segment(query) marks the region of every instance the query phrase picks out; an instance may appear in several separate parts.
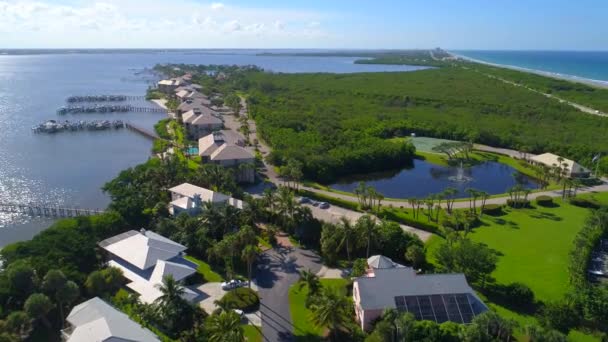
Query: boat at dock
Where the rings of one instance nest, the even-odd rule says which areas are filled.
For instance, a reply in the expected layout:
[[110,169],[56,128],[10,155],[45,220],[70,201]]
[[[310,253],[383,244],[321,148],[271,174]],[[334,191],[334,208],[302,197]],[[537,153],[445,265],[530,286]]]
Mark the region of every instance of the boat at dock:
[[67,120],[63,121],[49,120],[33,127],[32,126],[32,131],[36,133],[53,133],[67,131],[71,131],[88,130],[93,131],[98,130],[117,129],[124,128],[126,124],[121,120],[112,120],[114,121],[106,120],[82,121],[69,121]]

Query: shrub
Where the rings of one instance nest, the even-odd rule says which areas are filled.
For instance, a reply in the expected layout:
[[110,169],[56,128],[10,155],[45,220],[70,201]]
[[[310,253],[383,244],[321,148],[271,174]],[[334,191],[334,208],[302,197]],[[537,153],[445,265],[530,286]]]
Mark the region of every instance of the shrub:
[[551,197],[547,196],[540,196],[536,198],[536,200],[537,204],[543,206],[552,206],[553,204],[553,200]]
[[351,274],[352,277],[358,277],[363,276],[366,272],[367,266],[367,260],[362,258],[359,258],[354,261]]
[[256,310],[259,306],[259,297],[257,293],[251,289],[246,287],[238,288],[227,293],[221,298],[219,302],[226,307],[232,309],[239,309],[245,311],[251,311]]
[[586,208],[597,209],[600,207],[600,204],[594,200],[590,199],[575,197],[570,199],[570,204],[580,207]]
[[526,307],[534,304],[534,300],[535,300],[533,291],[526,285],[518,282],[514,282],[506,286],[505,291],[505,295],[509,302],[516,306],[521,307]]
[[513,208],[529,208],[530,206],[530,201],[525,199],[520,199],[516,200],[512,199],[508,199],[507,201],[507,205]]
[[501,215],[502,213],[502,205],[494,204],[486,204],[483,210],[483,213],[489,215],[494,216]]

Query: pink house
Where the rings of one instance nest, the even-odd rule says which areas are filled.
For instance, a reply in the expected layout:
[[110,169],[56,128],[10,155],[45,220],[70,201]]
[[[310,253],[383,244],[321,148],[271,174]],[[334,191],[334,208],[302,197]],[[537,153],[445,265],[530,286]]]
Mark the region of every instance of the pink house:
[[368,258],[369,272],[364,276],[356,278],[353,284],[353,298],[357,320],[363,330],[368,330],[372,327],[372,323],[381,316],[384,310],[393,308],[412,313],[418,320],[431,320],[441,323],[447,321],[452,321],[458,323],[470,323],[475,316],[487,311],[487,307],[479,298],[468,284],[463,274],[440,274],[418,275],[413,269],[394,262],[389,258],[378,255]]

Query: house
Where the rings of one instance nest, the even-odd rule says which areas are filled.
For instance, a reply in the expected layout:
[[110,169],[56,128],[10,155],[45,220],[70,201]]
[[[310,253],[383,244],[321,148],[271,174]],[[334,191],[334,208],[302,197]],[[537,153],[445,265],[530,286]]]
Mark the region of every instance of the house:
[[449,321],[460,323],[470,323],[475,316],[487,311],[487,307],[479,298],[468,284],[463,274],[437,274],[419,275],[411,268],[395,263],[389,258],[382,256],[373,256],[368,259],[368,271],[366,275],[355,279],[353,285],[353,295],[356,317],[363,330],[369,330],[373,321],[380,317],[385,310],[391,308],[412,313],[418,320],[432,320],[438,323]]
[[157,86],[158,90],[166,94],[173,94],[176,88],[185,84],[181,79],[177,78],[171,78],[173,79],[169,79],[158,81]]
[[[127,284],[128,288],[139,294],[140,300],[145,303],[152,303],[162,295],[158,287],[162,284],[163,278],[170,275],[178,282],[183,280],[196,272],[197,265],[183,258],[186,247],[178,243],[153,232],[143,229],[139,231],[131,230],[99,242],[99,246],[108,253],[108,266],[115,267],[121,269],[125,278],[131,282]],[[192,300],[198,295],[193,291],[185,287],[184,299]]]
[[213,203],[215,205],[230,205],[240,209],[244,209],[244,202],[224,194],[200,187],[188,183],[184,183],[170,189],[172,200],[170,204],[170,211],[173,215],[177,215],[182,212],[186,212],[192,215],[200,212],[203,208],[202,204],[205,202]]
[[182,120],[188,134],[192,139],[198,139],[203,136],[223,128],[223,120],[215,115],[217,113],[206,107],[201,107],[190,110],[182,115]]
[[203,94],[196,92],[192,92],[185,99],[177,108],[177,113],[181,115],[189,111],[197,109],[200,111],[204,110],[208,110],[217,115],[217,113],[208,108],[210,101]]
[[255,162],[255,157],[251,152],[244,148],[245,142],[241,135],[235,132],[227,130],[221,130],[208,135],[199,140],[199,154],[204,162],[212,163],[226,167],[233,167],[235,170],[235,175],[238,182],[245,182],[252,183],[255,179],[255,171],[253,167],[239,167],[242,165],[253,165]]
[[563,158],[557,155],[550,153],[544,153],[530,158],[530,163],[537,165],[544,165],[549,167],[560,166],[563,170],[565,166],[565,171],[566,177],[574,178],[583,177],[587,177],[590,175],[590,171],[583,167],[579,164],[569,159]]
[[68,326],[66,329],[62,330],[63,340],[69,342],[111,341],[136,341],[147,342],[160,341],[155,334],[133,321],[124,313],[118,310],[101,299],[97,297],[95,297],[74,307],[71,311],[67,318]]

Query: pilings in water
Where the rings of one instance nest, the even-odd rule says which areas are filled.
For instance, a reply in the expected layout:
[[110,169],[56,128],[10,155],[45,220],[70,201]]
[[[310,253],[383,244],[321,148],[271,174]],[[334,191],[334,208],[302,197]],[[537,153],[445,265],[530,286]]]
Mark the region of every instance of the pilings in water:
[[59,108],[57,111],[58,114],[65,114],[88,113],[115,113],[138,112],[166,112],[163,108],[153,107],[139,107],[128,105],[103,105],[81,106],[74,106],[70,105]]
[[87,95],[81,96],[75,95],[77,96],[69,96],[65,101],[69,103],[86,102],[115,102],[130,101],[145,100],[145,96],[138,96],[116,95]]
[[103,210],[71,207],[62,207],[45,204],[29,204],[7,203],[0,203],[0,212],[23,214],[33,216],[58,218],[61,217],[66,217],[87,216],[100,214],[104,212]]

